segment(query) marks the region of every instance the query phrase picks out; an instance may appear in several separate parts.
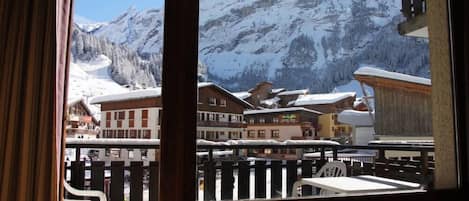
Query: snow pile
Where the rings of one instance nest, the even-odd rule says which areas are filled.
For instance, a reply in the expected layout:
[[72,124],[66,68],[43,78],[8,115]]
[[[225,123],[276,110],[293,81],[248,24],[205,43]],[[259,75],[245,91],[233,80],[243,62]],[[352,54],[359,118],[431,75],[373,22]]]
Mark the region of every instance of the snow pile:
[[236,92],[232,93],[233,95],[240,99],[244,99],[242,100],[249,98],[251,95],[252,94],[246,91],[242,91],[244,92]]
[[[344,110],[338,114],[338,120],[339,122],[348,124],[356,126],[373,126],[373,120],[370,116],[370,113],[367,111],[348,110]],[[374,112],[372,112],[373,117],[374,119]]]
[[228,143],[224,142],[217,142],[201,139],[197,139],[197,143],[196,141],[197,145],[207,146],[205,145],[212,146],[225,145],[229,145]]
[[307,89],[302,89],[300,90],[285,91],[280,93],[279,92],[278,96],[282,96],[295,95],[303,95],[308,93],[310,91]]
[[337,141],[325,140],[286,140],[281,144],[288,145],[340,145],[340,143],[336,142]]
[[341,93],[337,93],[317,94],[311,94],[303,95],[299,96],[297,100],[293,102],[292,102],[294,106],[313,105],[322,104],[332,104],[344,99],[357,96],[355,92],[345,92]]
[[400,73],[392,72],[375,68],[369,67],[362,67],[360,68],[354,72],[354,75],[359,75],[370,76],[389,79],[402,81],[419,84],[431,86],[431,80],[426,78],[409,75]]
[[270,109],[254,110],[244,111],[244,115],[257,114],[269,113],[284,112],[285,112],[304,111],[309,112],[320,114],[324,114],[323,113],[313,110],[308,109],[301,107],[290,107],[286,108],[282,108]]
[[95,97],[89,102],[92,104],[99,104],[105,102],[121,101],[126,100],[131,100],[149,98],[157,97],[161,96],[161,87],[156,87],[158,88],[152,88],[140,90],[130,91],[130,92],[114,94]]
[[274,97],[274,98],[263,100],[259,103],[269,106],[272,106],[276,104],[280,101],[280,98],[279,97]]
[[231,145],[280,145],[283,143],[279,142],[280,141],[265,139],[267,140],[228,140],[227,143]]
[[271,93],[274,94],[275,94],[285,91],[285,88],[278,88],[276,89],[271,89]]
[[108,138],[87,139],[73,138],[66,138],[66,144],[81,144],[85,145],[89,144],[98,145],[146,145],[144,146],[153,145],[160,145],[160,140],[158,139],[136,139],[118,138],[120,139],[112,138],[114,139]]

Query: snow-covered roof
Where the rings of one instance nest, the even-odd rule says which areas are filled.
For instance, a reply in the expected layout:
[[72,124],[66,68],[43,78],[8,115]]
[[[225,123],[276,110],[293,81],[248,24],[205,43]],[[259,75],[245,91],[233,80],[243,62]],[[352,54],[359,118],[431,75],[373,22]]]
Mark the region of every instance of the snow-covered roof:
[[369,67],[362,67],[360,68],[354,72],[354,75],[359,75],[370,76],[389,79],[402,81],[419,84],[431,86],[431,80],[426,78],[415,76],[405,74],[401,73],[392,72],[380,69]]
[[271,92],[273,94],[275,94],[285,91],[285,88],[278,88],[276,89],[272,89]]
[[136,90],[123,93],[113,94],[94,97],[90,100],[90,104],[98,104],[106,102],[113,102],[118,101],[129,100],[140,99],[157,97],[161,96],[161,87],[156,87],[158,88],[151,88],[139,90]]
[[[373,126],[373,120],[372,120],[368,111],[347,110],[346,110],[344,110],[338,114],[338,120],[339,122],[353,125],[358,126]],[[374,115],[374,112],[371,114]]]
[[281,100],[280,99],[279,97],[275,97],[273,98],[260,101],[261,104],[264,104],[270,106],[275,105],[273,104],[279,103],[277,102]]
[[206,87],[209,86],[213,86],[224,92],[228,95],[229,95],[238,100],[244,104],[249,106],[250,108],[254,108],[254,106],[241,98],[237,97],[238,96],[233,95],[233,93],[229,91],[214,83],[208,82],[199,82],[198,84],[198,88]]
[[318,114],[324,114],[318,111],[308,109],[301,107],[289,107],[287,108],[282,108],[270,109],[254,110],[250,110],[244,111],[244,115],[257,114],[269,113],[284,112],[302,111],[310,112]]
[[278,94],[279,96],[294,95],[301,95],[306,94],[310,91],[307,89],[302,89],[300,90],[284,91]]
[[[100,96],[95,97],[90,100],[90,104],[98,104],[106,102],[113,102],[127,100],[131,100],[148,98],[152,98],[161,96],[161,87],[158,87],[154,88],[149,88],[140,90],[136,90],[128,92],[123,93],[106,95]],[[249,103],[238,97],[233,95],[232,93],[225,89],[213,83],[209,82],[201,82],[199,83],[198,84],[198,88],[208,87],[209,86],[213,86],[219,89],[229,95],[230,95],[241,102],[253,108],[253,106]]]
[[309,105],[326,104],[331,104],[350,97],[355,97],[357,93],[353,92],[344,92],[340,93],[336,93],[318,94],[312,94],[300,95],[297,100],[294,101],[293,104],[295,106]]
[[232,94],[238,98],[240,99],[244,99],[243,100],[250,97],[252,94],[246,91],[242,91],[244,92],[233,92]]

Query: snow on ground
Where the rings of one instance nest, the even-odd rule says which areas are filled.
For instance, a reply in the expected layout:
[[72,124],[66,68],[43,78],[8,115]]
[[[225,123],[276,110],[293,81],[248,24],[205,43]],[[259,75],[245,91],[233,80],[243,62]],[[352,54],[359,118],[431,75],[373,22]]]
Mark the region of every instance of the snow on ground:
[[103,55],[101,55],[94,59],[85,63],[86,62],[71,63],[69,72],[68,89],[68,99],[78,99],[83,98],[86,104],[90,106],[91,111],[98,120],[100,119],[99,116],[100,108],[97,106],[89,105],[89,99],[91,97],[108,94],[115,93],[128,92],[129,90],[116,83],[110,76],[108,70],[109,66],[112,62],[109,58]]

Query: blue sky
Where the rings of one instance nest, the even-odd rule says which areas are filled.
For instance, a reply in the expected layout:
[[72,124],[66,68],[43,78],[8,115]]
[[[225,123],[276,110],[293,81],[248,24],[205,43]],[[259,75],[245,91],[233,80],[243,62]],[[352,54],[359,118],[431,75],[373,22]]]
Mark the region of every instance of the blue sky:
[[113,19],[121,14],[125,11],[131,6],[133,6],[139,10],[144,10],[150,8],[162,8],[164,0],[75,0],[74,3],[75,3],[74,7],[75,9],[74,13],[75,15],[92,21],[101,22],[113,20]]

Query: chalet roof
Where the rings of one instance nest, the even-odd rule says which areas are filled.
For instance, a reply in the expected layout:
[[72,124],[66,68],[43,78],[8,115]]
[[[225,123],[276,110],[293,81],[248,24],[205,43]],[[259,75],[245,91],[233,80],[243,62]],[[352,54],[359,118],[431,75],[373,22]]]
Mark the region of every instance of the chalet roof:
[[302,90],[298,90],[284,91],[279,93],[278,96],[294,95],[303,95],[308,93],[310,91],[307,89],[300,89]]
[[244,115],[257,114],[274,113],[282,112],[286,112],[303,111],[310,112],[318,114],[324,114],[321,112],[317,111],[308,109],[301,107],[290,107],[286,108],[268,109],[256,110],[252,110],[244,111]]
[[88,115],[92,117],[92,119],[96,124],[98,123],[98,119],[100,119],[100,116],[99,109],[90,105],[86,104],[83,98],[71,98],[67,99],[67,107],[73,106],[73,105],[77,104],[81,104],[88,114]]
[[273,94],[275,94],[285,91],[285,88],[275,88],[277,89],[272,89],[271,92]]
[[245,100],[245,99],[249,98],[252,94],[246,91],[241,91],[243,92],[233,92],[232,94],[238,98],[241,99]]
[[431,86],[431,80],[426,78],[415,76],[405,74],[401,73],[392,72],[375,68],[369,67],[362,67],[357,70],[354,73],[355,76],[369,76],[373,77],[380,78],[395,80],[402,81],[410,83],[424,85]]
[[265,104],[266,105],[271,106],[278,103],[280,100],[280,98],[276,96],[277,97],[273,97],[273,98],[260,101],[261,104]]
[[[139,90],[136,90],[124,93],[113,94],[101,96],[98,96],[91,99],[90,104],[99,104],[109,102],[114,102],[128,100],[134,100],[138,99],[151,98],[160,97],[162,93],[161,92],[161,87],[157,87],[155,88],[151,88]],[[250,108],[254,107],[249,103],[240,98],[237,97],[227,90],[213,83],[209,82],[202,82],[198,83],[198,89],[205,87],[213,86],[214,87],[237,100],[243,104]]]
[[157,97],[161,96],[161,87],[156,87],[158,88],[150,88],[138,90],[130,91],[129,92],[113,94],[94,97],[90,100],[90,104],[99,104],[109,102],[114,102],[127,100],[131,100],[149,98]]
[[311,105],[328,104],[332,104],[347,98],[353,97],[357,96],[355,92],[340,92],[342,93],[337,93],[317,94],[312,94],[300,95],[297,100],[293,101],[288,104],[292,104],[295,106]]

